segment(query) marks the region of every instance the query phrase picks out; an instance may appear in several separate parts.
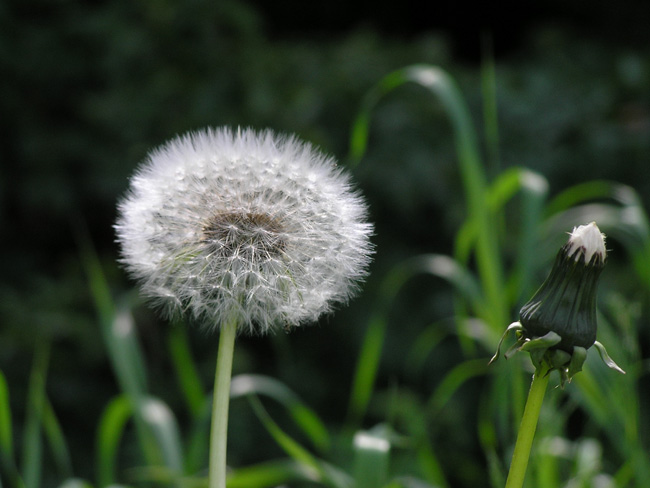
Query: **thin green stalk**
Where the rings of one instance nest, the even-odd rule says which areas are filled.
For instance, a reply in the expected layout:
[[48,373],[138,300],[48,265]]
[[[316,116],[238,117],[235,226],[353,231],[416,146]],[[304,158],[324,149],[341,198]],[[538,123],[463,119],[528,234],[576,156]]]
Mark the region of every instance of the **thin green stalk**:
[[536,369],[532,381],[520,427],[506,484],[506,488],[522,488],[524,481],[531,448],[537,425],[539,415],[549,380],[549,370],[545,367]]
[[226,488],[226,463],[228,416],[233,356],[237,325],[235,321],[231,321],[221,328],[214,387],[209,462],[209,488]]

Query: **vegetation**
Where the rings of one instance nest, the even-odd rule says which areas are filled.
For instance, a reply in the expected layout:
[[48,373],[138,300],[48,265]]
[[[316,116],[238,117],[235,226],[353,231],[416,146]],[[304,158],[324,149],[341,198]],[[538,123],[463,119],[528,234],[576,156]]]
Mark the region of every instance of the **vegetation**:
[[527,486],[645,486],[649,474],[647,368],[650,268],[649,181],[642,179],[650,152],[650,59],[642,51],[577,39],[559,29],[535,30],[522,51],[503,61],[486,55],[478,68],[456,62],[443,35],[427,34],[405,43],[364,29],[333,40],[268,41],[263,34],[263,20],[254,10],[236,2],[149,3],[120,1],[101,6],[74,4],[44,6],[39,15],[14,4],[1,9],[2,61],[10,74],[0,104],[6,144],[1,168],[3,240],[0,316],[0,484],[8,487],[207,486],[207,457],[212,373],[219,341],[189,324],[167,324],[147,309],[117,263],[112,228],[116,200],[126,187],[126,178],[149,149],[179,132],[208,125],[249,125],[296,132],[349,164],[369,200],[376,231],[377,258],[361,298],[315,326],[269,337],[242,338],[234,357],[228,461],[233,469],[227,486],[436,487],[503,486],[532,372],[530,360],[522,355],[487,366],[502,333],[548,272],[552,258],[574,226],[595,220],[608,238],[609,263],[600,280],[598,339],[627,374],[613,373],[593,355],[565,389],[551,376],[528,469]]

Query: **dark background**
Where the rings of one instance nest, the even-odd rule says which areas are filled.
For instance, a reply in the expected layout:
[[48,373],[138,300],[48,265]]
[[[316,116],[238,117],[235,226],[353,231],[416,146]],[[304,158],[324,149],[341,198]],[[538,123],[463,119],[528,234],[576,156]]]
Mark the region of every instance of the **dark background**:
[[[117,390],[106,356],[79,255],[78,234],[87,231],[99,254],[116,298],[130,295],[134,286],[117,265],[113,229],[116,201],[126,188],[128,177],[149,149],[180,132],[208,125],[243,125],[296,133],[346,162],[350,127],[365,92],[387,73],[413,62],[441,65],[457,79],[482,133],[480,65],[490,52],[496,61],[501,158],[490,166],[491,174],[513,165],[530,167],[549,179],[552,194],[579,182],[603,177],[632,185],[650,204],[650,62],[648,26],[650,3],[639,0],[614,3],[578,1],[504,4],[460,2],[400,2],[194,1],[26,2],[13,0],[0,4],[0,228],[0,366],[9,379],[16,422],[20,424],[35,341],[47,338],[53,342],[47,391],[70,439],[80,476],[90,476],[89,449],[100,411]],[[242,339],[236,369],[274,375],[295,389],[326,418],[334,422],[344,415],[355,359],[379,280],[395,262],[421,252],[449,253],[465,211],[448,124],[441,110],[415,88],[406,87],[383,101],[374,113],[368,154],[354,175],[369,200],[376,231],[377,257],[363,295],[331,318],[288,336]],[[419,283],[395,312],[402,318],[391,332],[380,378],[383,385],[400,372],[401,351],[415,338],[420,323],[452,314],[448,290],[441,283]],[[178,407],[163,346],[167,325],[142,305],[135,310],[152,374],[152,391]],[[213,365],[216,339],[192,328],[192,336],[208,388]],[[429,378],[409,379],[426,390],[453,361],[454,345],[428,366]]]

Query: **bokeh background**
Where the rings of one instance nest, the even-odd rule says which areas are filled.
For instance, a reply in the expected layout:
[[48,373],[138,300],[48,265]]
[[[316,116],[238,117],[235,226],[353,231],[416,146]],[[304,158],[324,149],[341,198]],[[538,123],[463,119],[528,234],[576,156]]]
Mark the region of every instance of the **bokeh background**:
[[[92,479],[94,435],[100,413],[118,389],[102,342],[97,316],[80,257],[79,240],[88,237],[97,251],[116,300],[137,303],[137,292],[118,264],[113,229],[116,202],[127,186],[127,179],[150,148],[181,132],[205,126],[238,125],[296,133],[347,163],[351,125],[365,93],[387,73],[414,62],[442,66],[457,79],[480,131],[483,124],[481,66],[485,58],[495,59],[499,150],[486,155],[491,175],[511,166],[528,166],[548,178],[551,196],[570,185],[594,179],[609,179],[633,186],[650,209],[650,3],[641,0],[616,2],[548,1],[532,6],[522,2],[513,7],[480,2],[331,2],[204,0],[23,1],[5,0],[0,5],[0,368],[8,378],[16,432],[23,423],[29,373],[37,342],[52,341],[46,390],[70,444],[76,474]],[[362,294],[352,303],[313,327],[263,338],[241,338],[234,371],[269,374],[289,385],[327,421],[336,424],[345,416],[354,367],[380,279],[399,261],[422,252],[449,253],[466,211],[449,124],[441,108],[416,87],[405,87],[385,98],[373,113],[368,152],[353,173],[368,199],[376,229],[377,256]],[[417,280],[396,305],[383,354],[378,385],[407,383],[425,396],[461,354],[454,340],[429,360],[418,378],[406,375],[400,361],[425,323],[453,316],[451,289],[436,280]],[[133,308],[150,374],[150,389],[183,414],[165,343],[169,326],[141,303]],[[231,456],[234,465],[244,465],[278,454],[272,441],[261,442],[236,403],[233,408],[233,428],[239,441]],[[218,338],[191,326],[190,335],[206,389],[211,381]],[[472,432],[441,432],[438,437],[452,439],[447,450],[450,463],[461,449],[480,471],[484,461]],[[471,381],[448,412],[461,426],[463,417],[475,415]],[[364,422],[372,426],[384,413],[373,412]],[[44,487],[57,485],[47,474],[48,459]],[[633,283],[623,292],[636,293]]]

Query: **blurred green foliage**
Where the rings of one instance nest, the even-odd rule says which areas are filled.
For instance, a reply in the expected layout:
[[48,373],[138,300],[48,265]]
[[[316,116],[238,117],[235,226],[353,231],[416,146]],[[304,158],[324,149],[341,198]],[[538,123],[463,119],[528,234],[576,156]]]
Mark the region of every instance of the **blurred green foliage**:
[[[116,306],[133,313],[148,377],[137,386],[163,400],[177,416],[181,432],[191,431],[200,444],[200,383],[210,386],[217,340],[189,327],[187,340],[197,367],[177,381],[173,373],[188,362],[167,347],[173,328],[146,310],[117,264],[112,227],[117,197],[126,189],[126,179],[149,149],[179,132],[208,125],[247,125],[297,133],[347,162],[350,130],[366,92],[387,74],[412,62],[442,65],[458,82],[482,135],[481,70],[453,58],[446,36],[428,31],[405,41],[364,27],[329,38],[320,36],[269,40],[262,14],[244,2],[114,0],[110,2],[8,1],[0,4],[0,163],[0,224],[3,228],[0,259],[0,368],[8,386],[6,400],[12,411],[13,444],[4,430],[0,438],[15,454],[30,449],[36,434],[17,435],[34,429],[35,407],[47,413],[51,442],[68,442],[60,460],[43,452],[42,486],[57,486],[63,468],[84,479],[95,479],[94,441],[102,415],[120,391],[109,362],[98,314],[81,258],[81,235],[89,234]],[[377,258],[362,297],[319,325],[285,335],[240,340],[236,354],[235,372],[264,374],[277,378],[300,396],[328,426],[341,426],[346,415],[357,357],[384,277],[401,261],[424,252],[451,254],[467,213],[450,125],[441,106],[427,100],[420,87],[406,86],[385,96],[374,108],[367,150],[354,175],[369,200],[376,227]],[[489,144],[480,139],[481,149],[500,158],[488,160],[487,173],[492,178],[513,166],[525,166],[547,178],[552,196],[575,184],[598,179],[619,181],[635,189],[644,207],[650,209],[650,90],[650,57],[647,52],[579,36],[558,26],[532,29],[523,45],[495,63],[499,150],[491,153]],[[465,349],[450,335],[455,308],[449,286],[421,276],[408,282],[391,305],[375,390],[362,426],[369,427],[391,416],[417,446],[431,468],[428,479],[441,478],[434,451],[454,486],[474,486],[497,461],[483,450],[494,434],[479,408],[486,405],[478,363],[461,363]],[[600,423],[585,417],[585,390],[598,402],[597,389],[587,388],[555,402],[566,415],[562,424],[542,431],[546,445],[562,446],[547,453],[566,475],[574,468],[586,480],[618,468],[601,436]],[[611,264],[603,280],[606,318],[642,342],[620,346],[639,362],[648,348],[648,287],[635,280],[623,249],[628,236],[620,233],[609,241]],[[234,466],[247,466],[284,454],[271,440],[259,442],[261,426],[249,404],[233,399],[231,429],[238,434],[228,457]],[[121,461],[137,460],[136,433],[127,429]],[[555,242],[540,247],[535,269],[542,270],[555,249]],[[411,369],[405,368],[406,353],[419,338],[437,348],[430,356],[424,346],[409,357]],[[416,460],[397,456],[392,471],[409,474]],[[623,394],[648,382],[641,362],[637,383],[619,386]],[[440,423],[432,428],[424,413],[429,397]],[[300,467],[290,463],[268,468],[301,476]],[[519,237],[499,242],[510,256]],[[281,407],[267,405],[273,419],[288,415]],[[551,470],[535,474],[551,485],[556,478]],[[506,217],[517,220],[517,205],[504,208]],[[300,437],[302,429],[283,422],[290,435]],[[454,369],[458,383],[440,383]],[[478,420],[476,426],[458,431],[468,418]],[[644,388],[638,394],[643,406],[649,402]],[[630,440],[634,425],[620,427]],[[38,385],[41,379],[48,395],[45,402]],[[47,370],[46,379],[33,376],[38,369]],[[638,425],[640,439],[650,427]],[[481,348],[474,357],[491,356]],[[3,482],[14,474],[3,471]]]

